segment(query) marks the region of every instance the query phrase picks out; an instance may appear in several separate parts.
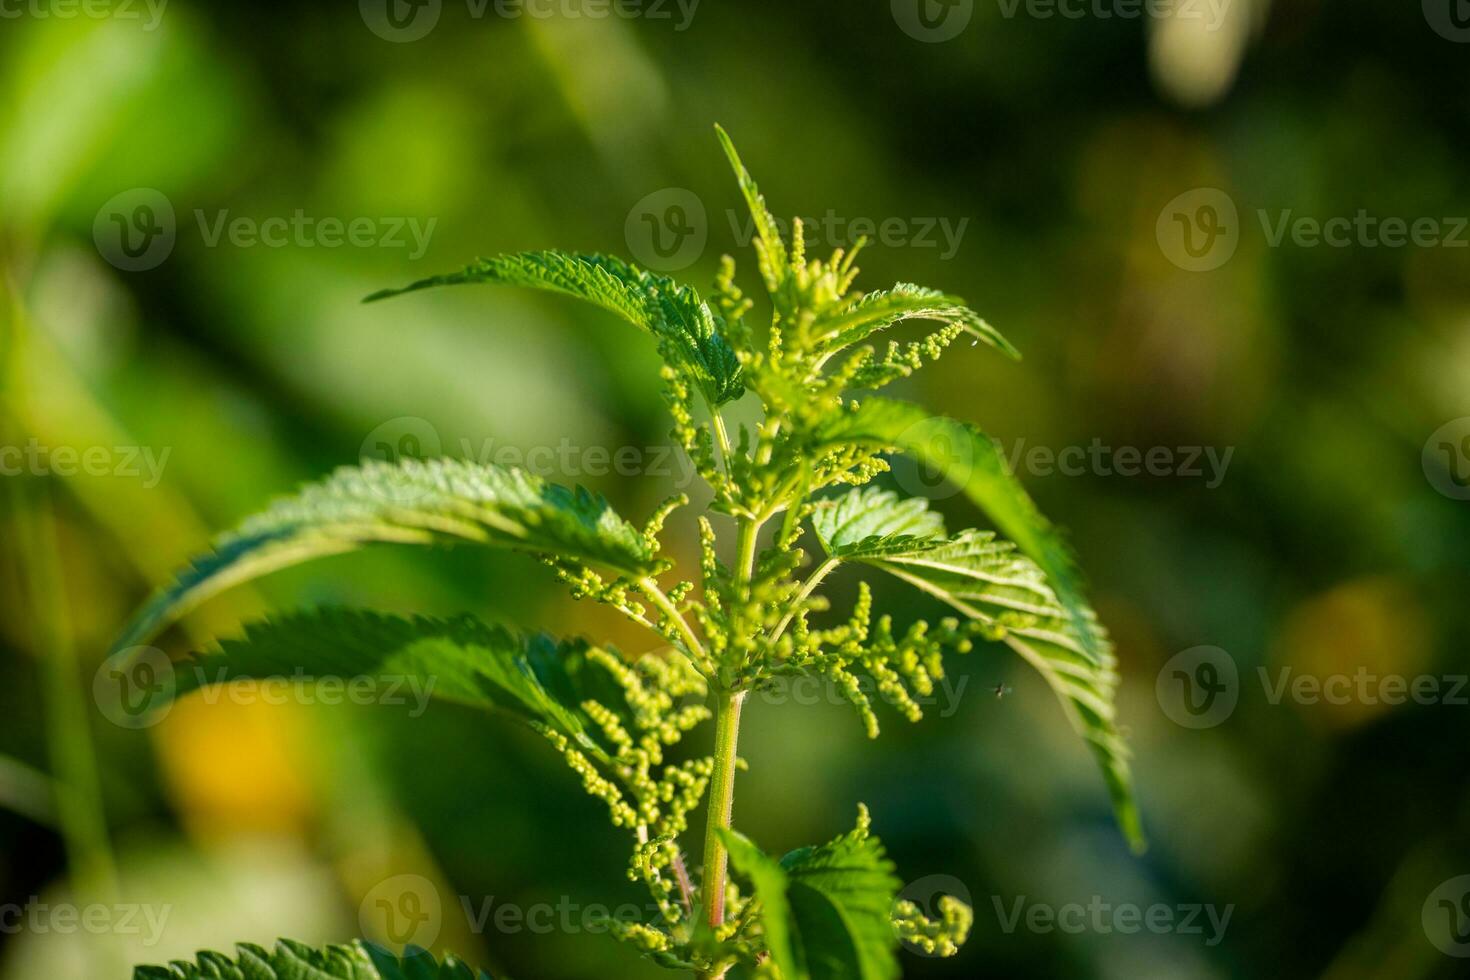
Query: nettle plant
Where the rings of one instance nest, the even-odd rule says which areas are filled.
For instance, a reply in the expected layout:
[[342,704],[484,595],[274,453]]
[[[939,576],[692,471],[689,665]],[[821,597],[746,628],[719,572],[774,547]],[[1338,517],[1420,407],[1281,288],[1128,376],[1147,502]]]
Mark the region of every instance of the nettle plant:
[[[1040,672],[1101,765],[1124,834],[1141,847],[1125,749],[1114,721],[1115,664],[1105,632],[1084,600],[1070,553],[1012,475],[993,441],[976,428],[870,392],[911,374],[965,336],[1015,356],[1010,344],[958,298],[907,283],[871,293],[854,292],[856,247],[809,259],[798,220],[786,242],[727,136],[718,132],[755,221],[758,266],[771,309],[762,331],[726,256],[709,302],[691,288],[610,257],[547,251],[497,257],[368,300],[444,285],[486,283],[528,286],[588,300],[653,335],[663,359],[663,389],[677,439],[713,495],[699,521],[701,567],[679,575],[663,539],[665,521],[689,499],[670,498],[639,528],[616,514],[602,498],[518,470],[466,461],[407,459],[346,468],[244,522],[145,606],[114,647],[125,652],[224,588],[290,565],[379,543],[434,545],[465,542],[535,554],[579,597],[605,603],[649,632],[653,646],[635,658],[596,642],[529,635],[472,618],[410,619],[368,611],[320,610],[262,620],[195,659],[208,669],[177,673],[179,695],[203,680],[278,677],[411,677],[431,682],[435,696],[510,713],[541,733],[632,840],[628,876],[646,886],[659,913],[648,922],[609,922],[612,931],[661,965],[700,976],[882,980],[899,976],[900,941],[932,954],[953,954],[969,932],[971,910],[951,896],[926,911],[898,898],[901,882],[860,805],[856,827],[829,842],[773,857],[731,826],[742,704],[752,693],[794,676],[829,681],[856,707],[870,737],[879,733],[872,693],[913,721],[944,670],[943,656],[982,643],[1007,645]],[[206,953],[195,963],[138,969],[138,978],[475,977],[465,965],[410,948],[400,957],[364,942],[317,952],[285,941],[271,951],[242,945],[235,960]],[[842,564],[891,575],[952,606],[957,615],[900,629],[874,610],[866,582],[846,616],[832,615],[818,588]],[[897,451],[939,470],[986,514],[997,529],[949,532],[927,502],[869,486]],[[721,411],[743,396],[761,402],[761,422],[729,429]],[[873,346],[877,335],[909,320],[933,327],[921,340]],[[711,754],[672,761],[682,740],[710,721]],[[704,802],[703,843],[691,842],[691,815]],[[800,545],[808,528],[822,553],[814,561]],[[718,533],[733,526],[733,548]]]

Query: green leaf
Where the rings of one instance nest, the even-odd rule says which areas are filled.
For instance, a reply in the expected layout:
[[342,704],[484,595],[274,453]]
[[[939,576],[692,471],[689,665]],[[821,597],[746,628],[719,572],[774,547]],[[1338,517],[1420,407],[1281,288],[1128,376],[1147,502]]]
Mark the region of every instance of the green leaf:
[[818,447],[848,445],[903,451],[942,472],[964,492],[1008,538],[1012,540],[1044,570],[1061,603],[1071,617],[1085,656],[1097,665],[1102,662],[1104,645],[1084,597],[1073,555],[1056,530],[1039,511],[1012,472],[995,442],[974,426],[932,414],[911,403],[871,397],[853,409],[833,416],[817,430]]
[[551,484],[524,471],[486,464],[446,460],[405,460],[397,464],[369,463],[360,468],[344,467],[330,477],[280,501],[216,541],[212,552],[197,559],[139,612],[114,646],[114,651],[140,644],[201,602],[227,588],[309,559],[353,551],[371,543],[433,544],[460,540],[603,565],[629,575],[646,575],[655,564],[649,543],[638,530],[617,516],[600,496]]
[[824,359],[870,337],[874,334],[908,320],[930,320],[961,325],[971,336],[1000,350],[1012,358],[1019,359],[1019,352],[994,328],[960,299],[936,290],[907,283],[899,283],[889,290],[867,293],[842,309],[819,318],[811,329],[817,338],[817,353]]
[[817,502],[812,519],[813,528],[827,553],[835,558],[874,553],[886,549],[906,549],[916,542],[944,534],[943,516],[928,509],[926,501],[920,498],[903,499],[893,492],[869,486]]
[[526,723],[557,730],[605,763],[611,747],[598,740],[600,729],[580,706],[593,699],[629,720],[624,693],[607,672],[593,664],[588,644],[579,641],[557,642],[541,635],[527,636],[465,616],[445,619],[395,617],[374,612],[330,608],[263,620],[247,625],[243,637],[221,640],[217,648],[179,666],[176,690],[179,696],[210,685],[241,679],[289,678],[303,680],[373,678],[384,682],[383,692],[398,691],[402,700],[427,695],[459,704],[502,711]]
[[[1117,728],[1114,702],[1117,683],[1114,658],[1105,633],[1088,608],[1089,637],[1100,646],[1101,660],[1095,660],[1039,567],[989,531],[965,530],[952,537],[873,536],[846,543],[819,528],[817,534],[832,557],[866,564],[889,573],[941,599],[970,618],[1005,630],[1002,639],[1042,675],[1059,699],[1073,728],[1089,743],[1103,773],[1120,827],[1135,850],[1144,846],[1128,761],[1129,752]],[[817,514],[859,511],[869,514],[898,513],[914,503],[882,491],[852,491],[828,505]]]
[[176,961],[167,966],[139,966],[134,971],[133,980],[494,980],[488,973],[474,971],[451,954],[440,963],[428,952],[410,947],[401,958],[360,940],[345,946],[331,946],[318,950],[287,940],[282,940],[270,951],[251,944],[239,944],[235,960],[214,952],[200,952],[195,962]]
[[739,360],[724,335],[718,318],[694,289],[612,257],[551,250],[511,254],[479,260],[458,272],[427,278],[401,288],[383,290],[366,297],[366,303],[433,287],[477,283],[516,285],[560,293],[592,303],[651,333],[658,341],[663,358],[691,375],[711,405],[716,407],[739,397],[744,391]]
[[894,980],[899,976],[892,913],[900,882],[879,840],[868,832],[865,810],[856,829],[827,844],[793,851],[777,862],[736,831],[723,832],[734,868],[749,879],[761,904],[761,921],[767,948],[785,980]]
[[717,125],[716,132],[738,182],[752,217],[756,233],[755,246],[763,278],[769,292],[774,296],[786,283],[790,270],[786,247],[776,222],[754,180],[743,164],[730,138],[724,129]]

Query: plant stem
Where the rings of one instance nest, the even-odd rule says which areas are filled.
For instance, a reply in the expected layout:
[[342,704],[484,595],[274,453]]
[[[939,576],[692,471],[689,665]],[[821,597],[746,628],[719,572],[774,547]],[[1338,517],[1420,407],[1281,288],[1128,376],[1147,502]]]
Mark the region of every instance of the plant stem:
[[770,643],[774,644],[784,632],[795,614],[795,609],[802,602],[807,599],[824,578],[839,564],[839,559],[829,558],[818,567],[807,580],[794,598],[792,611],[788,612],[778,625],[771,635]]
[[[725,916],[725,894],[728,866],[728,852],[720,838],[720,832],[731,827],[740,717],[745,692],[721,691],[716,704],[714,766],[710,787],[704,847],[702,895],[705,922],[714,930],[723,925]],[[761,522],[750,520],[739,520],[736,572],[739,582],[747,587],[753,578],[756,550]],[[727,967],[716,967],[702,975],[707,980],[718,980],[726,971]]]
[[694,632],[671,599],[662,590],[656,581],[649,576],[639,580],[639,586],[650,599],[669,619],[687,645],[690,656],[698,662],[708,663],[708,655]]
[[748,520],[741,520],[739,526],[738,555],[736,568],[739,579],[742,583],[749,583],[752,578],[757,541],[761,524],[757,522]]
[[722,926],[724,919],[728,854],[718,832],[731,826],[738,731],[744,692],[722,693],[716,708],[716,738],[713,775],[711,781],[704,849],[703,909],[706,921],[713,929]]

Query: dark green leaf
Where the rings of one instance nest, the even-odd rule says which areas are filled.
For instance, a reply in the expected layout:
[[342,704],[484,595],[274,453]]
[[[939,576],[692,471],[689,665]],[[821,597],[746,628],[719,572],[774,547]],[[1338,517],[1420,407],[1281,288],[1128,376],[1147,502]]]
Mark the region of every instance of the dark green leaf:
[[382,290],[366,298],[370,302],[433,287],[477,283],[517,285],[560,293],[592,303],[653,334],[665,359],[690,374],[713,407],[738,398],[744,391],[739,360],[725,338],[715,314],[694,289],[609,256],[573,254],[550,250],[512,254],[479,260],[459,272],[422,279],[403,288]]
[[1085,655],[1095,663],[1101,663],[1103,642],[1096,634],[1096,624],[1083,597],[1080,580],[1071,551],[1054,528],[1039,511],[1012,472],[994,441],[972,425],[933,415],[911,403],[869,397],[856,408],[833,416],[818,432],[819,443],[827,445],[853,445],[902,451],[942,472],[982,509],[999,530],[1013,541],[1044,570],[1073,623]]
[[333,476],[280,501],[216,541],[212,552],[199,558],[140,611],[113,648],[117,650],[139,644],[201,602],[224,589],[310,559],[352,551],[371,543],[432,544],[459,540],[605,565],[628,575],[644,575],[653,567],[653,556],[643,534],[615,514],[603,499],[582,489],[570,490],[525,472],[493,465],[445,460],[405,460],[398,464],[375,463],[339,469]]
[[218,953],[201,952],[195,962],[176,961],[166,966],[139,966],[134,971],[134,980],[493,980],[488,973],[474,971],[452,955],[439,962],[428,952],[411,948],[401,957],[361,941],[345,946],[331,946],[318,950],[283,939],[271,951],[249,944],[240,944],[235,961]]
[[[1120,826],[1134,848],[1142,849],[1143,835],[1132,787],[1127,748],[1117,728],[1114,703],[1117,679],[1111,645],[1091,609],[1085,610],[1090,636],[1102,658],[1095,660],[1039,567],[989,531],[968,530],[951,537],[873,536],[850,542],[832,533],[830,518],[818,525],[818,535],[832,557],[859,562],[881,569],[950,604],[966,616],[1005,630],[1003,640],[1040,672],[1057,695],[1074,729],[1089,743],[1104,775]],[[907,513],[914,524],[922,519],[911,510],[917,499],[901,502],[884,491],[856,490],[828,503],[817,514],[858,513],[875,520],[885,514]]]
[[895,980],[899,974],[891,915],[900,884],[879,840],[868,832],[865,812],[858,828],[829,843],[792,852],[777,862],[736,831],[724,832],[732,863],[751,883],[761,904],[761,921],[767,948],[785,980]]

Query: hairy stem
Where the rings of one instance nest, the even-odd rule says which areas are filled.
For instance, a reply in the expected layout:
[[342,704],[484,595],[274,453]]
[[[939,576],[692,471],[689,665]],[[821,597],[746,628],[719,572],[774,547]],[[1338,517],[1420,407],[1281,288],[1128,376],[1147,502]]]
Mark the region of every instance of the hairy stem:
[[656,581],[649,576],[639,580],[639,586],[654,604],[666,615],[688,647],[688,653],[698,663],[707,663],[709,658],[697,636],[671,599],[662,590]]
[[710,785],[707,822],[704,845],[703,910],[706,922],[715,929],[724,923],[728,854],[719,833],[731,826],[738,731],[744,692],[722,693],[716,708],[716,723],[715,766]]
[[793,600],[792,608],[783,618],[771,635],[770,643],[773,644],[778,640],[794,617],[797,608],[804,602],[827,575],[839,564],[839,559],[829,558],[816,569],[803,585]]

